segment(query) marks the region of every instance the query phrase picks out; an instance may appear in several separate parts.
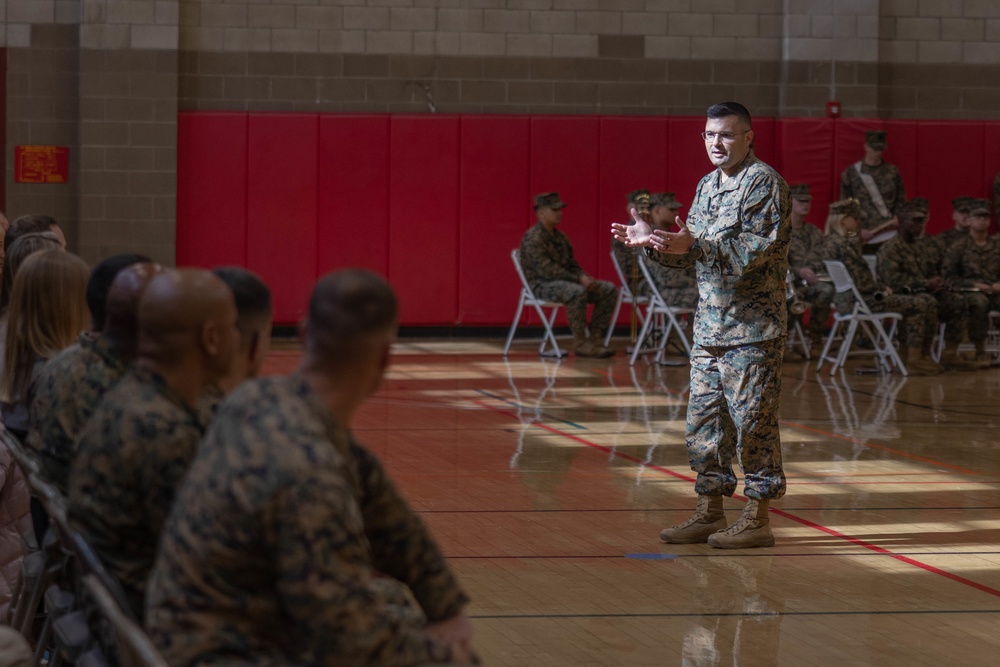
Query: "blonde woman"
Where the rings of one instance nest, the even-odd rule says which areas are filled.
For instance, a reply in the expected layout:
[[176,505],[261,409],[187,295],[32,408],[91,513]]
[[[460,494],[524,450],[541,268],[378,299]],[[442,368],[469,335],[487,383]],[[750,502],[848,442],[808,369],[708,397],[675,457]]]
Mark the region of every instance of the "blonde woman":
[[[930,358],[930,347],[938,326],[938,317],[936,303],[931,308],[924,302],[912,296],[894,294],[891,289],[877,280],[862,253],[862,240],[859,233],[861,210],[859,202],[855,199],[847,199],[832,203],[826,225],[828,238],[827,257],[843,263],[867,305],[875,312],[897,312],[903,315],[901,338],[905,338],[906,344],[901,346],[901,356],[911,374],[934,375],[944,370]],[[849,291],[836,294],[832,302],[839,313],[849,313],[854,307],[854,295]]]
[[4,364],[0,378],[0,413],[8,430],[20,438],[24,437],[28,426],[27,395],[32,379],[44,362],[63,349],[73,344],[90,323],[90,315],[86,300],[86,286],[89,275],[88,267],[81,259],[60,249],[49,249],[32,254],[21,265],[14,279],[7,316],[7,346],[4,352]]
[[38,251],[57,248],[62,249],[58,236],[51,232],[33,232],[18,237],[8,248],[3,267],[0,271],[0,374],[2,374],[3,363],[7,334],[7,312],[15,274],[26,258]]

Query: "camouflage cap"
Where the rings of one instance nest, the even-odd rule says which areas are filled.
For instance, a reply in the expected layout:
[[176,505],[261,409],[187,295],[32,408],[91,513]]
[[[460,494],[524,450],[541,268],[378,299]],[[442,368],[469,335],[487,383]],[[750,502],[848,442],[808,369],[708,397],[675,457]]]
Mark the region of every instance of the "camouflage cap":
[[812,197],[810,191],[810,187],[808,183],[802,183],[790,186],[789,190],[792,199],[802,201],[811,201]]
[[952,202],[953,210],[968,214],[970,205],[974,200],[975,198],[967,196],[961,196],[953,199]]
[[886,136],[887,135],[886,131],[880,130],[867,130],[865,136],[865,143],[875,150],[885,150],[887,145]]
[[991,214],[991,206],[989,200],[985,199],[972,199],[969,205],[969,215],[977,217],[989,217]]
[[846,215],[854,218],[859,219],[861,215],[861,209],[860,202],[856,199],[850,198],[837,201],[830,204],[830,215]]
[[558,192],[540,193],[534,197],[534,207],[536,210],[543,207],[547,207],[556,210],[566,207],[566,203],[561,200]]
[[627,195],[627,203],[639,207],[650,207],[650,192],[646,189],[639,189],[631,192]]
[[909,221],[923,221],[928,217],[929,207],[929,201],[925,198],[915,198],[908,201],[901,206],[899,213],[901,219]]
[[677,200],[674,192],[663,192],[655,194],[650,197],[650,203],[651,207],[664,206],[670,209],[680,209],[683,205]]

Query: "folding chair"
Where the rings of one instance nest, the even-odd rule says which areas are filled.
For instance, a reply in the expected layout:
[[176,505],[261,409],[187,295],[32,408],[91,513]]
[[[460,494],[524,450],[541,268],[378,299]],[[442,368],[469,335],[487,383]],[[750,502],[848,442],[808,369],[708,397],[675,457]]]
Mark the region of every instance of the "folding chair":
[[[524,274],[520,261],[518,249],[513,249],[510,254],[522,286],[516,313],[507,338],[503,352],[503,356],[507,356],[522,315],[525,306],[530,306],[534,308],[541,320],[545,330],[539,349],[539,355],[561,358],[569,353],[561,349],[558,344],[552,328],[559,308],[563,306],[561,303],[543,300],[535,296]],[[551,308],[550,314],[546,315],[544,308]],[[551,351],[546,351],[547,347],[551,347]]]
[[167,667],[167,663],[157,650],[148,636],[137,622],[123,611],[103,582],[92,573],[83,576],[84,586],[94,599],[102,616],[106,618],[111,626],[120,664],[124,667]]
[[804,312],[805,308],[801,308],[796,312],[794,308],[794,304],[806,305],[796,298],[794,283],[794,278],[792,272],[788,271],[786,275],[786,300],[789,304],[789,309],[794,317],[793,325],[790,329],[786,343],[787,347],[794,349],[797,346],[801,347],[802,353],[806,360],[811,359],[811,339],[805,335],[799,316]]
[[878,279],[877,268],[877,255],[873,254],[864,254],[863,257],[867,263],[870,270],[873,276],[876,280]]
[[[630,359],[630,365],[634,365],[640,355],[655,351],[656,355],[654,359],[658,364],[662,360],[666,344],[672,331],[676,331],[689,357],[691,352],[690,343],[677,318],[678,315],[693,314],[695,310],[668,306],[663,297],[656,288],[643,254],[638,254],[637,259],[642,274],[646,282],[650,287],[649,304],[646,311],[646,316]],[[646,346],[647,339],[651,339],[655,328],[660,334],[660,339],[658,344]]]
[[[843,263],[839,261],[823,260],[827,270],[833,282],[836,293],[853,292],[854,298],[854,306],[851,312],[846,314],[834,313],[834,324],[828,336],[818,362],[816,372],[820,371],[825,360],[832,362],[831,375],[844,365],[859,326],[871,339],[880,368],[889,371],[894,365],[905,377],[908,373],[893,343],[892,336],[895,331],[896,321],[902,319],[902,315],[894,312],[873,313],[864,300]],[[841,328],[841,324],[845,324],[846,328],[836,356],[829,355],[834,339]],[[882,324],[887,320],[894,321],[888,333]]]
[[[608,346],[620,313],[621,306],[626,303],[632,305],[637,314],[640,325],[644,324],[645,317],[640,306],[644,306],[648,305],[649,297],[641,295],[637,296],[633,294],[629,285],[629,281],[618,262],[617,258],[613,250],[611,252],[612,263],[619,280],[620,285],[618,296],[609,327],[604,340],[604,346]],[[641,283],[637,286],[637,290],[640,287]]]

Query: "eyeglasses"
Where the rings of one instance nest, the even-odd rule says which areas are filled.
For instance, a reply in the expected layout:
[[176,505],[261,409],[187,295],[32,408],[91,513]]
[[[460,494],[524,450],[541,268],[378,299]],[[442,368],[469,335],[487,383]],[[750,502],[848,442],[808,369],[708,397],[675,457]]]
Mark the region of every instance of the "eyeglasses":
[[718,138],[725,144],[731,144],[737,136],[748,133],[750,130],[734,133],[726,132],[718,132],[705,131],[700,134],[704,141],[709,142],[715,142]]

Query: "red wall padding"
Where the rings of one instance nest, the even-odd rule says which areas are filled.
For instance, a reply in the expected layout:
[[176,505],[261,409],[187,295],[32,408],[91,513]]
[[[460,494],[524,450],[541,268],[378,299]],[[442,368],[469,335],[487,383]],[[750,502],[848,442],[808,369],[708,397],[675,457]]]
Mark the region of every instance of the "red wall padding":
[[275,320],[281,322],[298,322],[304,314],[310,291],[317,275],[317,222],[319,117],[314,114],[249,114],[249,127],[247,217],[247,266],[261,276],[270,286],[273,294]]
[[207,268],[222,265],[247,266],[247,239],[248,117],[246,113],[213,113],[209,114],[179,114],[178,126],[176,261],[180,266],[199,266]]
[[[676,192],[685,218],[698,180],[711,169],[699,134],[704,128],[703,117],[420,116],[183,112],[179,116],[177,261],[181,265],[243,264],[260,273],[273,288],[278,323],[299,321],[317,275],[344,266],[364,266],[388,276],[399,296],[403,325],[509,325],[519,288],[508,254],[534,220],[530,199],[536,193],[555,190],[568,202],[561,228],[571,239],[582,267],[600,278],[611,279],[609,222],[625,218],[625,193],[638,187]],[[838,198],[840,173],[861,157],[865,130],[879,128],[889,131],[886,159],[900,167],[909,197],[923,196],[931,200],[931,231],[950,227],[950,200],[957,195],[988,197],[993,177],[1000,168],[1000,122],[795,118],[754,120],[757,155],[780,171],[789,183],[809,182],[814,196],[810,221],[822,228],[829,202]]]
[[363,267],[385,275],[388,270],[390,202],[389,193],[389,116],[321,116],[319,123],[319,195],[317,216],[317,258],[319,275],[340,267]]
[[[400,321],[409,324],[430,324],[453,323],[457,320],[459,223],[459,135],[460,119],[456,116],[394,116],[390,122],[389,199],[391,212],[389,226],[389,279],[396,291],[400,302]],[[478,158],[489,162],[489,155]]]
[[458,323],[492,321],[500,322],[511,316],[512,300],[519,293],[520,285],[509,256],[509,249],[517,246],[533,216],[529,198],[530,120],[525,117],[495,116],[468,116],[461,120],[459,218]]

